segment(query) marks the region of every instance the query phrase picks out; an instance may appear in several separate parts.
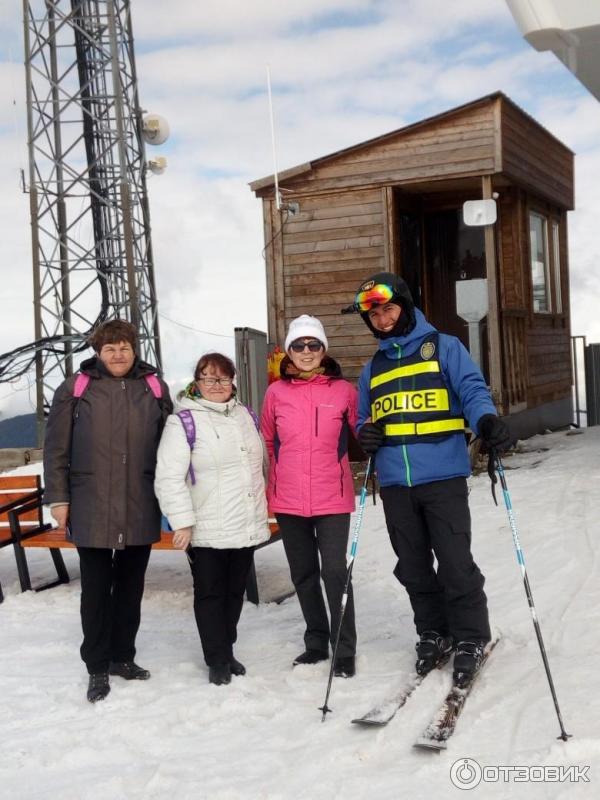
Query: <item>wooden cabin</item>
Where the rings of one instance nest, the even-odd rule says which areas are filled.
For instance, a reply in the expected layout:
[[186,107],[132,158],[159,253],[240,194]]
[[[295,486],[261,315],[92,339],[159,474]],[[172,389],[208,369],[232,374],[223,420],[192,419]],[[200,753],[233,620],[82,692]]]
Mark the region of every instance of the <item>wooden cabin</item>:
[[[409,283],[416,304],[439,330],[457,336],[469,347],[468,326],[456,313],[456,282],[486,276],[489,299],[488,316],[480,323],[482,367],[501,414],[510,414],[513,429],[521,438],[548,428],[567,426],[572,420],[567,211],[574,208],[573,153],[505,95],[498,92],[406,127],[287,170],[278,176],[284,206],[276,207],[273,175],[249,185],[263,203],[269,339],[282,345],[289,320],[302,313],[313,313],[324,322],[332,355],[341,362],[346,378],[355,379],[377,344],[358,315],[340,315],[341,308],[351,303],[358,285],[372,273],[383,270],[398,273]],[[464,200],[497,199],[498,222],[484,227],[466,227],[461,216]]]

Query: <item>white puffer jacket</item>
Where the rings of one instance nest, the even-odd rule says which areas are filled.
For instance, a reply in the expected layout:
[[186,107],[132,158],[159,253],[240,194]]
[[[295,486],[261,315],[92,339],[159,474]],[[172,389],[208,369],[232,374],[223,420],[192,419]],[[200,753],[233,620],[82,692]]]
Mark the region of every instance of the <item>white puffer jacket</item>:
[[184,396],[177,399],[175,410],[189,409],[192,413],[196,431],[196,440],[191,456],[196,482],[193,486],[189,476],[190,450],[182,422],[175,414],[168,417],[159,446],[156,469],[155,492],[163,512],[174,530],[193,525],[192,545],[219,549],[255,546],[269,538],[268,518],[263,471],[264,445],[249,411],[234,398],[225,403],[217,403],[202,399],[191,399]]

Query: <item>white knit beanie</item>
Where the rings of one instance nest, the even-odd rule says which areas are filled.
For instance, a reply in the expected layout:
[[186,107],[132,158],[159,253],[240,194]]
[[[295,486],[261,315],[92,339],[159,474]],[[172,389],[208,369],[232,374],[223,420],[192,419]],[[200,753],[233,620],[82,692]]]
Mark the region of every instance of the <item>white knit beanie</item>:
[[304,314],[291,321],[285,341],[284,349],[287,352],[292,342],[301,338],[314,338],[323,343],[325,350],[328,348],[328,343],[322,323],[315,317]]

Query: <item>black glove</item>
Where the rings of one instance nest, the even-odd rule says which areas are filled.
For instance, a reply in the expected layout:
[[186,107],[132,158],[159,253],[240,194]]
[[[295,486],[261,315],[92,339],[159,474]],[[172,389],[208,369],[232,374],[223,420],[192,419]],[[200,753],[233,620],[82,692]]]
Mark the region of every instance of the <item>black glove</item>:
[[383,442],[384,436],[383,423],[379,422],[374,423],[366,422],[360,429],[358,435],[358,441],[363,450],[370,456],[375,454]]
[[513,441],[507,425],[502,418],[492,414],[485,414],[478,420],[477,427],[481,439],[487,450],[494,450],[498,453],[502,453],[511,447]]

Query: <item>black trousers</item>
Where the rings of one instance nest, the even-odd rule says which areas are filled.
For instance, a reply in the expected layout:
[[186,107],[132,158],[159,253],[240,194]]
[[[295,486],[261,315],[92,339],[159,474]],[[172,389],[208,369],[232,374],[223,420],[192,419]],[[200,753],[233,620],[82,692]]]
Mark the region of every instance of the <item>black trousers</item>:
[[126,547],[122,550],[82,547],[78,548],[81,576],[81,618],[84,638],[80,650],[81,656],[90,674],[108,671],[110,661],[121,662],[133,660],[135,653],[135,640],[139,626],[145,574],[151,550],[151,545]]
[[206,665],[213,666],[229,663],[233,655],[233,645],[237,639],[237,625],[242,611],[245,587],[252,562],[254,547],[220,549],[205,547],[194,547],[189,549],[190,565],[193,578],[194,596],[194,611]]
[[[347,571],[346,558],[350,520],[350,514],[337,514],[306,517],[277,513],[276,515],[283,541],[292,581],[295,587],[306,625],[304,640],[306,648],[328,652],[329,642],[333,643],[338,628],[340,608]],[[338,656],[342,657],[353,656],[356,651],[356,634],[353,592],[351,584],[341,629]],[[321,577],[325,586],[331,620],[330,626],[321,587]]]
[[[490,633],[486,596],[483,590],[484,578],[471,554],[471,526],[466,478],[454,478],[411,487],[397,486],[382,487],[380,491],[383,502],[389,536],[398,560],[394,573],[408,592],[413,611],[417,634],[429,630],[452,635],[456,641],[473,640],[489,641]],[[434,554],[437,560],[437,572],[434,568]]]

